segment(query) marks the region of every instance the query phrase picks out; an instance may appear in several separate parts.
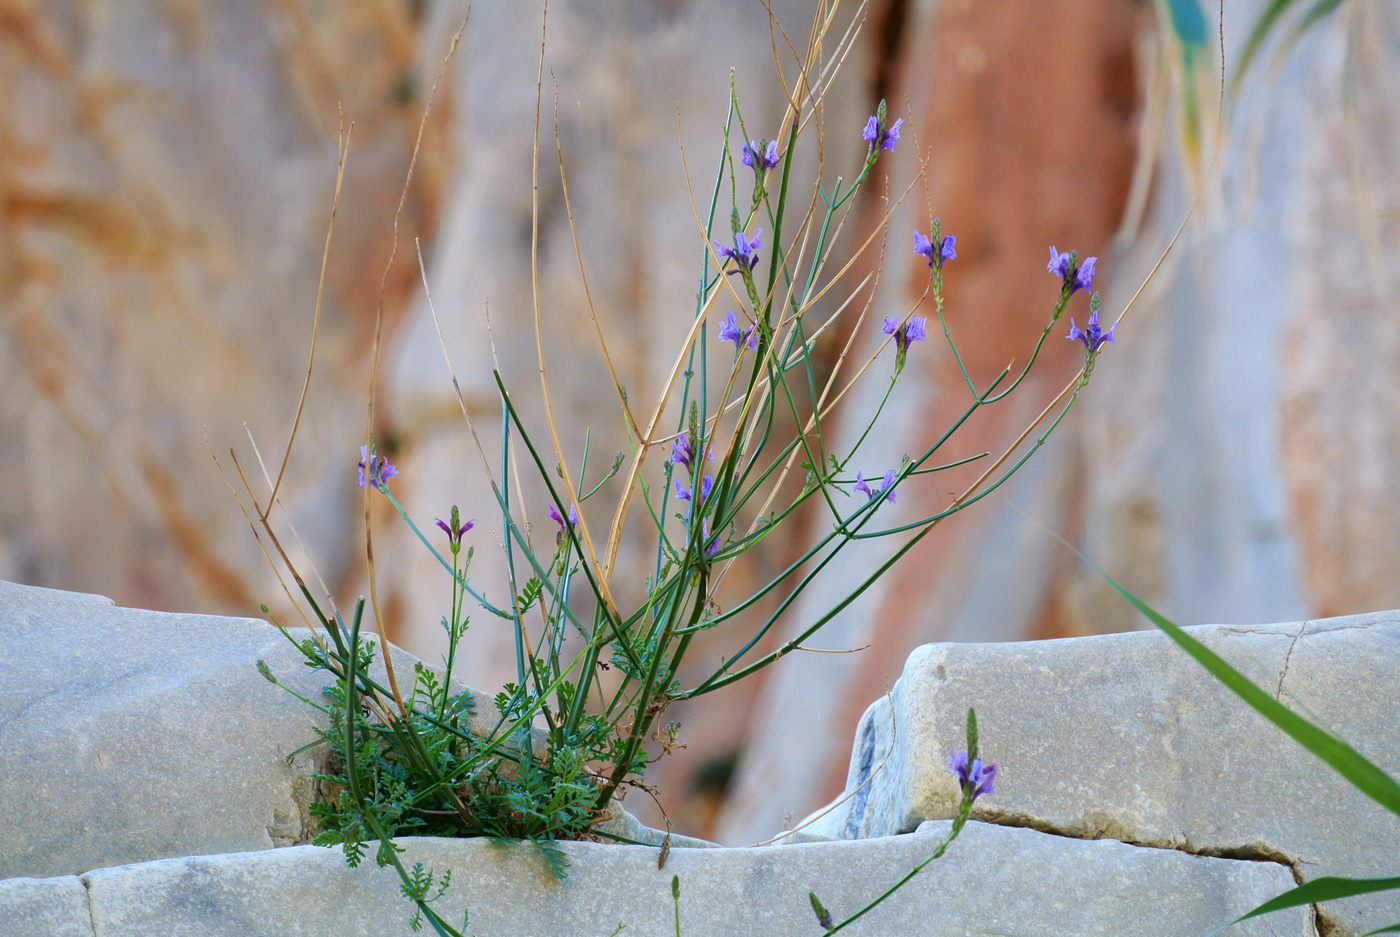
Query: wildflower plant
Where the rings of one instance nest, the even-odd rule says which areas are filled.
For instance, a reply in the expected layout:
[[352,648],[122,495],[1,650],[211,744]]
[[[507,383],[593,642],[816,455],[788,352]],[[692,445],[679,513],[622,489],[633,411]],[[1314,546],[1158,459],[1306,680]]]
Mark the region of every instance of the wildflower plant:
[[[459,934],[429,907],[442,888],[430,870],[404,868],[394,837],[408,834],[530,839],[560,876],[567,867],[559,841],[595,837],[628,789],[642,787],[649,762],[674,747],[676,732],[661,721],[671,704],[722,690],[794,653],[946,519],[997,491],[1039,449],[1073,406],[1104,343],[1094,298],[1083,366],[1001,455],[957,452],[957,430],[1020,387],[1076,292],[1089,288],[1095,260],[1052,251],[1051,271],[1061,282],[1044,327],[1019,373],[1010,365],[979,385],[964,366],[944,310],[944,277],[956,270],[956,240],[935,217],[913,237],[913,254],[927,261],[928,287],[902,316],[871,317],[887,223],[924,178],[921,170],[854,249],[838,253],[837,242],[862,194],[899,147],[904,119],[891,119],[883,100],[862,127],[827,128],[821,103],[860,29],[825,47],[832,10],[823,2],[772,140],[751,137],[733,80],[705,208],[696,207],[696,299],[660,393],[644,410],[628,398],[597,328],[630,447],[592,480],[586,443],[575,468],[560,439],[551,399],[537,284],[534,310],[544,428],[530,426],[498,371],[500,452],[491,456],[459,392],[462,413],[495,499],[508,576],[490,589],[508,600],[489,603],[470,578],[473,524],[452,507],[431,538],[403,508],[390,487],[403,478],[376,446],[374,365],[357,479],[363,492],[371,612],[381,624],[373,555],[371,498],[386,500],[444,569],[450,596],[443,675],[427,667],[399,676],[386,650],[361,634],[366,602],[343,617],[324,588],[318,600],[289,559],[270,521],[291,443],[269,495],[258,498],[234,455],[251,526],[297,586],[286,593],[311,630],[308,638],[287,635],[331,682],[323,698],[302,700],[324,715],[328,769],[319,776],[328,795],[315,809],[322,844],[340,844],[353,865],[375,841],[377,863],[396,867],[420,915],[441,935]],[[931,354],[924,311],[930,301],[967,393],[965,409],[947,430],[916,441],[897,467],[871,464],[861,454],[911,356]],[[467,631],[469,605],[512,628],[517,673],[488,706],[452,686],[451,675]],[[759,651],[787,611],[844,552],[878,539],[895,544],[873,573],[770,651]],[[818,532],[798,558],[737,602],[721,608],[717,591],[732,567],[801,513]],[[986,469],[945,507],[921,516],[893,517],[897,494],[933,474],[985,460]],[[856,380],[887,382],[874,413],[841,415],[845,425],[863,426],[850,447],[837,447],[827,431]],[[966,791],[955,837],[974,798],[990,789],[994,769],[976,761],[975,723],[970,722],[969,752],[953,765]],[[713,630],[731,638],[714,669],[694,681],[682,681],[682,665],[697,635]],[[640,522],[654,545],[650,562],[629,582],[618,565],[623,531]],[[547,500],[529,506],[506,481],[532,473]],[[822,365],[821,341],[875,350]],[[804,150],[816,155],[816,178],[799,182],[794,160]],[[538,206],[536,201],[531,270],[537,283]],[[833,152],[855,160],[834,170],[826,162]],[[546,537],[526,519],[547,516]],[[558,163],[570,218],[563,150]],[[876,268],[853,283],[857,263]]]

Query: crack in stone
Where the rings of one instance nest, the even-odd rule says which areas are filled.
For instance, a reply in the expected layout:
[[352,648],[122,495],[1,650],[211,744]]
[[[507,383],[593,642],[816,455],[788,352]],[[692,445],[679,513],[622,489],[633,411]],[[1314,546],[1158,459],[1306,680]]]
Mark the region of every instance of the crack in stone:
[[1297,634],[1293,637],[1286,654],[1284,663],[1278,681],[1275,694],[1276,701],[1280,700],[1282,689],[1291,661],[1292,654],[1297,644],[1301,638],[1306,632],[1311,621],[1304,621]]
[[85,874],[78,877],[85,891],[86,902],[89,919],[89,926],[90,932],[96,937],[96,923],[92,905],[91,887],[89,877]]
[[[1167,843],[1129,838],[1121,835],[1086,836],[1064,829],[1049,821],[1033,815],[994,807],[986,807],[975,812],[971,819],[1002,826],[1031,829],[1045,834],[1080,840],[1109,839],[1136,847],[1176,851],[1195,856],[1270,863],[1286,867],[1297,886],[1306,883],[1301,869],[1302,859],[1260,842],[1246,843],[1226,847],[1206,848],[1193,845],[1189,839],[1183,837],[1179,842]],[[1318,937],[1341,937],[1340,923],[1318,904],[1310,904],[1313,929]]]

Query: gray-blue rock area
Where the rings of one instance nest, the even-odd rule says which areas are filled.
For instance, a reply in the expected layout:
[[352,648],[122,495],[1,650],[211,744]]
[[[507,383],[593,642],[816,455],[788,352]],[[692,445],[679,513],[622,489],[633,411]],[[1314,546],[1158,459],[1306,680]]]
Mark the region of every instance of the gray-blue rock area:
[[[1349,794],[1248,711],[1217,693],[1179,650],[1154,633],[1031,644],[929,646],[916,652],[890,698],[874,704],[855,742],[850,794],[780,846],[672,850],[662,870],[655,847],[570,842],[568,878],[555,880],[532,847],[472,840],[404,839],[405,860],[454,874],[438,911],[476,936],[677,934],[671,877],[679,877],[681,935],[820,934],[807,895],[814,890],[838,919],[860,909],[930,854],[945,832],[953,781],[944,766],[968,705],[978,706],[986,754],[1001,765],[996,788],[950,851],[848,930],[851,934],[1202,935],[1306,877],[1319,874],[1395,874],[1399,821]],[[303,693],[320,687],[282,635],[263,621],[119,609],[104,598],[0,584],[0,937],[85,937],[410,934],[411,909],[394,874],[372,864],[350,870],[338,851],[309,846],[312,749],[287,765],[286,756],[313,739],[309,710],[258,675],[258,659]],[[1254,677],[1274,679],[1282,696],[1341,733],[1389,771],[1400,767],[1392,719],[1400,678],[1398,616],[1378,615],[1302,625],[1196,631]],[[1284,911],[1237,925],[1230,935],[1344,935],[1400,918],[1391,904],[1355,898],[1351,903]],[[642,842],[659,837],[624,814],[617,820]],[[409,673],[416,660],[395,652]]]

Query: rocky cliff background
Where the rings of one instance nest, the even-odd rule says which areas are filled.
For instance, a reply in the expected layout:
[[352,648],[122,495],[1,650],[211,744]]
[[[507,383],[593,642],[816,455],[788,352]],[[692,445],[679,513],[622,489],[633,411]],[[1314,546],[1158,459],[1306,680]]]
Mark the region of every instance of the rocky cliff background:
[[[1243,83],[1218,139],[1209,105],[1191,133],[1182,94],[1219,70],[1216,11],[1206,2],[1209,60],[1182,67],[1178,3],[1119,0],[874,0],[825,122],[855,135],[881,96],[913,129],[889,165],[892,192],[914,177],[917,153],[930,162],[927,202],[959,239],[948,287],[950,318],[975,378],[1024,357],[1047,309],[1046,244],[1097,255],[1107,309],[1119,310],[1135,293],[1194,202],[1196,213],[1099,363],[1088,397],[1017,481],[927,540],[821,635],[824,648],[870,647],[852,655],[792,655],[765,675],[676,710],[686,748],[659,763],[654,779],[676,830],[736,842],[760,840],[841,790],[855,720],[895,680],[911,648],[930,641],[1006,641],[1131,629],[1138,623],[1051,534],[1062,536],[1183,623],[1279,621],[1400,606],[1400,511],[1391,493],[1400,477],[1400,365],[1397,9],[1389,3],[1346,2],[1285,56],[1264,56]],[[256,441],[271,462],[286,442],[304,376],[343,117],[355,123],[327,274],[316,373],[281,497],[322,577],[343,598],[364,590],[365,566],[353,463],[363,433],[370,347],[395,214],[427,94],[465,3],[269,0],[241,3],[0,0],[0,560],[0,578],[108,595],[129,606],[252,615],[282,593],[209,455]],[[541,15],[536,3],[477,2],[425,130],[383,292],[385,351],[378,435],[404,473],[394,488],[413,514],[490,517],[494,506],[463,428],[417,271],[416,238],[468,407],[490,426],[497,418],[484,311],[507,379],[532,390],[536,376],[529,284],[531,141]],[[559,88],[559,127],[590,288],[623,382],[636,400],[654,393],[690,310],[697,239],[677,144],[678,113],[691,163],[705,162],[719,138],[732,66],[751,130],[776,122],[784,99],[773,73],[767,10],[755,0],[556,0],[550,7],[546,69]],[[551,144],[541,162],[541,288],[566,445],[611,455],[626,443],[595,349]],[[437,653],[446,582],[409,533],[383,519],[376,542],[389,636],[426,657]],[[894,427],[876,446],[892,460],[962,407],[956,367],[932,342],[900,381]],[[1073,347],[1053,339],[1038,384],[969,431],[969,452],[1012,439],[1076,364]],[[465,677],[487,687],[511,676],[509,635],[478,615]],[[874,311],[901,311],[922,291],[921,268],[894,237]],[[872,551],[793,608],[787,628],[812,619],[882,557]],[[1228,3],[1222,23],[1226,61],[1234,61],[1262,3]],[[799,536],[756,557],[755,579],[803,549]],[[775,0],[773,14],[804,32],[813,3]],[[934,485],[896,505],[910,519],[947,499]],[[502,563],[483,534],[475,577],[488,584]],[[913,205],[891,225],[896,234],[928,221]],[[862,224],[880,209],[873,189]]]

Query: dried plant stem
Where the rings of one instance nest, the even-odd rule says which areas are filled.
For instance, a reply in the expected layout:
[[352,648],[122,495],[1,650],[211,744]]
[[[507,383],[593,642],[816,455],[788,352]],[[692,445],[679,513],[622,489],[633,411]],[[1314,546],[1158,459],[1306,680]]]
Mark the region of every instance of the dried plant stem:
[[[381,280],[376,311],[366,411],[365,443],[373,458],[374,436],[374,420],[384,315],[384,298],[388,278],[397,254],[400,221],[414,173],[424,133],[439,86],[467,25],[466,17],[453,36],[430,91],[422,114],[397,208],[393,219],[391,249]],[[389,638],[378,595],[372,540],[371,495],[375,486],[371,483],[364,486],[362,499],[365,537],[365,548],[371,605],[386,650],[383,656],[391,692],[400,716],[408,716],[398,685],[391,654],[387,651]],[[371,464],[366,465],[367,479],[371,474]]]
[[270,511],[277,497],[291,454],[308,394],[312,376],[319,332],[319,324],[329,257],[346,164],[354,122],[345,127],[342,111],[335,189],[319,275],[307,368],[294,419],[293,425],[275,481],[271,483],[271,493],[268,500],[268,510]]
[[548,4],[547,0],[543,6],[532,156],[531,283],[538,366],[541,384],[543,406],[554,452],[562,471],[564,484],[569,497],[570,506],[576,511],[582,543],[588,554],[587,559],[595,572],[601,598],[615,619],[621,615],[611,593],[610,578],[602,572],[586,517],[581,507],[558,433],[548,382],[543,345],[538,268],[539,212],[539,138]]

